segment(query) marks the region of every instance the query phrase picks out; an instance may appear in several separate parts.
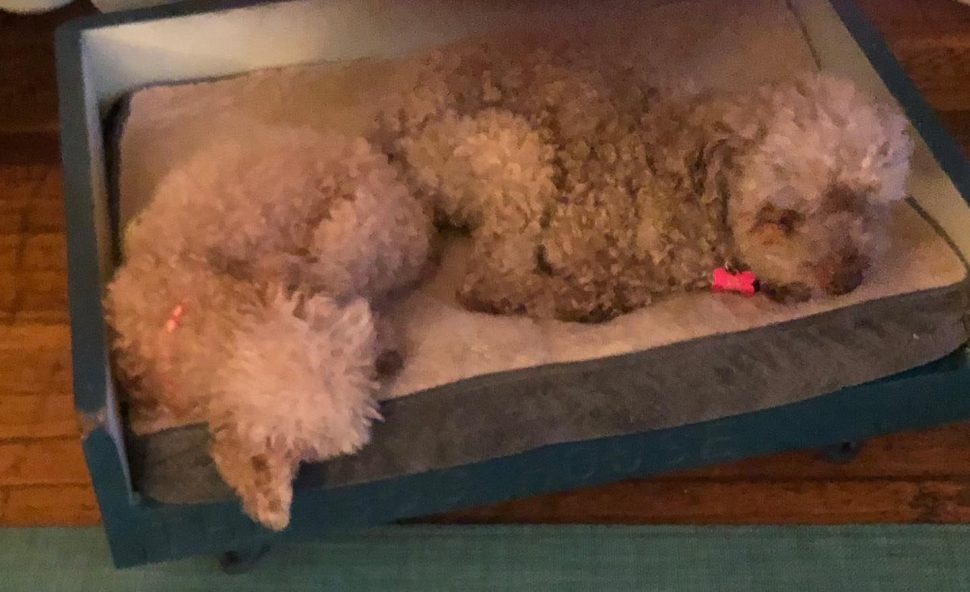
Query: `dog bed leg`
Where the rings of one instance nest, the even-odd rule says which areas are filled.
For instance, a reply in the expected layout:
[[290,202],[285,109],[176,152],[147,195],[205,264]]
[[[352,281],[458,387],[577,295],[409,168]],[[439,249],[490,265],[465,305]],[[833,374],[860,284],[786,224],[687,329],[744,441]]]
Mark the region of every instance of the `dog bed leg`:
[[863,446],[863,442],[859,441],[843,441],[843,442],[825,447],[819,450],[820,457],[829,462],[836,464],[847,464],[855,459]]
[[253,547],[227,551],[218,556],[219,567],[226,575],[236,575],[246,573],[252,570],[262,557],[266,555],[270,549],[270,544],[260,544]]

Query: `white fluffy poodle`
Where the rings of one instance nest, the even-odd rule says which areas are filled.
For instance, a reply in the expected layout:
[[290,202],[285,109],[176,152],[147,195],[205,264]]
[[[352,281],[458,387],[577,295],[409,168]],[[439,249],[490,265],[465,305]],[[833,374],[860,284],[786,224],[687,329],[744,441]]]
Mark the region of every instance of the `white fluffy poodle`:
[[365,140],[321,135],[307,130],[257,129],[248,144],[214,145],[196,154],[159,184],[150,203],[126,232],[125,260],[109,287],[106,299],[107,317],[114,334],[115,365],[133,405],[130,418],[141,431],[151,432],[176,423],[205,422],[210,426],[212,455],[223,479],[239,493],[248,514],[268,527],[281,530],[288,522],[294,475],[300,461],[318,461],[357,450],[368,441],[370,422],[378,415],[373,398],[378,356],[396,346],[387,342],[375,317],[382,298],[416,280],[427,258],[430,232],[429,217],[397,177],[397,172]]

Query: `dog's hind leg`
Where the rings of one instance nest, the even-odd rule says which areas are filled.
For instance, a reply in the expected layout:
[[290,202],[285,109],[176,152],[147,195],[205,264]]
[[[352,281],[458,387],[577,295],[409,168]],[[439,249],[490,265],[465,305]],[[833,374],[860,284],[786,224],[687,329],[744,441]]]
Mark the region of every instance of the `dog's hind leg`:
[[474,245],[468,262],[465,276],[458,290],[458,300],[466,307],[472,310],[497,314],[520,314],[540,318],[550,318],[553,313],[549,284],[552,279],[543,263],[544,258],[541,247],[534,233],[525,232],[502,234],[490,233],[482,229],[473,236]]

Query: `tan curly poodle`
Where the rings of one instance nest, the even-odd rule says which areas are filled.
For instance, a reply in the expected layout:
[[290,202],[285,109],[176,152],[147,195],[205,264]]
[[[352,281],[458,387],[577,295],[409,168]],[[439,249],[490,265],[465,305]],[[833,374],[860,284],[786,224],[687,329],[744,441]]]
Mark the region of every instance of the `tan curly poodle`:
[[770,296],[791,301],[847,292],[857,287],[886,246],[888,208],[903,198],[912,147],[903,117],[844,81],[825,74],[807,74],[734,95],[659,87],[633,64],[600,54],[576,40],[531,42],[515,38],[449,48],[415,59],[421,73],[413,92],[390,98],[377,138],[401,168],[413,190],[433,205],[442,222],[471,230],[474,249],[459,297],[476,310],[575,321],[601,321],[645,305],[659,295],[709,286],[713,269],[725,265],[753,270]]

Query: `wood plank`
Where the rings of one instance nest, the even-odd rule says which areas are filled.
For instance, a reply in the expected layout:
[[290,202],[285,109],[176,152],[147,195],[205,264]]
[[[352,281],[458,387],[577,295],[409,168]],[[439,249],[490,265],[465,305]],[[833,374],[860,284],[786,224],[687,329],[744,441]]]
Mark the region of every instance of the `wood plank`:
[[11,273],[18,267],[22,248],[25,242],[25,237],[20,234],[0,234],[0,273]]
[[36,189],[30,204],[26,209],[24,227],[25,231],[30,234],[50,232],[63,233],[65,228],[62,174],[59,166],[47,166],[41,180]]
[[25,228],[28,206],[49,175],[50,166],[30,165],[0,165],[0,233],[7,234],[14,234],[22,232]]
[[41,130],[43,131],[4,132],[0,134],[0,164],[28,164],[47,163],[55,166],[60,160],[59,137],[55,130]]
[[13,310],[16,321],[27,323],[65,323],[69,321],[66,275],[64,271],[38,271],[22,270],[14,276],[16,288]]
[[923,2],[910,0],[858,0],[858,5],[885,37],[891,37],[901,32],[912,31],[926,31],[930,25],[922,8]]
[[47,325],[22,323],[10,326],[0,326],[0,396],[23,395],[55,395],[70,396],[71,390],[70,330],[66,324]]
[[0,489],[0,527],[22,527],[52,525],[79,526],[89,526],[99,524],[100,517],[94,494],[90,486],[82,485],[69,486],[34,486]]
[[671,524],[828,524],[933,522],[970,523],[970,480],[913,482],[894,479],[873,480],[748,482],[744,481],[706,481],[688,482],[664,480],[634,481],[591,490],[543,496],[418,520],[422,523],[542,523]]
[[4,273],[0,272],[0,321],[9,322],[12,320],[16,293],[16,276],[10,273]]
[[941,523],[970,523],[970,482],[966,481],[958,482],[930,482],[921,484],[922,494],[918,501],[923,506],[924,514],[930,519],[922,521]]
[[31,485],[69,485],[86,484],[90,482],[78,438],[60,438],[56,439],[34,440],[18,442],[0,442],[0,486]]
[[893,43],[892,50],[928,102],[937,110],[966,110],[970,104],[970,84],[965,83],[970,77],[970,34],[962,33],[938,34],[931,37],[900,39]]
[[900,38],[919,36],[926,36],[943,33],[965,33],[970,30],[970,9],[954,0],[857,0],[860,7],[891,45]]
[[52,169],[51,165],[37,164],[0,164],[0,203],[11,202],[26,203],[34,193],[41,183],[45,181]]
[[5,106],[0,112],[0,132],[21,132],[54,131],[58,129],[57,99],[54,56],[54,31],[58,25],[73,17],[94,12],[93,8],[88,0],[80,0],[58,10],[35,15],[23,16],[0,11],[0,54],[3,58],[3,66],[0,70],[0,105]]
[[944,126],[957,143],[960,145],[966,158],[970,161],[970,108],[958,111],[943,111],[939,113],[940,119]]
[[[8,234],[21,232],[23,228],[25,216],[24,209],[8,202],[4,193],[4,187],[0,185],[0,233],[4,233]],[[0,184],[3,183],[3,179],[0,175]]]
[[24,230],[28,233],[63,232],[65,228],[64,213],[64,206],[58,192],[56,200],[38,200],[25,210]]
[[[53,67],[53,35],[47,34],[41,39],[22,45],[15,50],[8,49],[4,53],[3,68],[0,72],[0,101],[5,107],[0,113],[0,128],[5,131],[20,132],[56,131],[58,126],[57,121],[57,98]],[[5,41],[0,47],[12,45],[11,33],[7,30],[2,37]]]
[[69,326],[41,325],[23,323],[14,326],[0,327],[0,352],[24,350],[30,352],[42,350],[61,350],[69,345],[70,331]]
[[0,442],[13,439],[38,439],[62,437],[79,437],[76,417],[72,397],[65,395],[46,395],[38,394],[31,396],[0,396]]
[[887,40],[888,45],[931,105],[939,111],[958,111],[970,109],[970,86],[967,82],[970,78],[970,8],[952,0],[928,0],[921,2],[910,0],[861,0],[860,6]]
[[952,0],[921,0],[917,2],[906,0],[911,7],[915,6],[922,14],[928,30],[939,32],[948,32],[955,31],[966,32],[970,31],[970,7],[958,1]]
[[66,258],[65,235],[60,232],[45,232],[24,237],[22,258],[19,269],[30,272],[36,271],[55,272],[66,277]]

